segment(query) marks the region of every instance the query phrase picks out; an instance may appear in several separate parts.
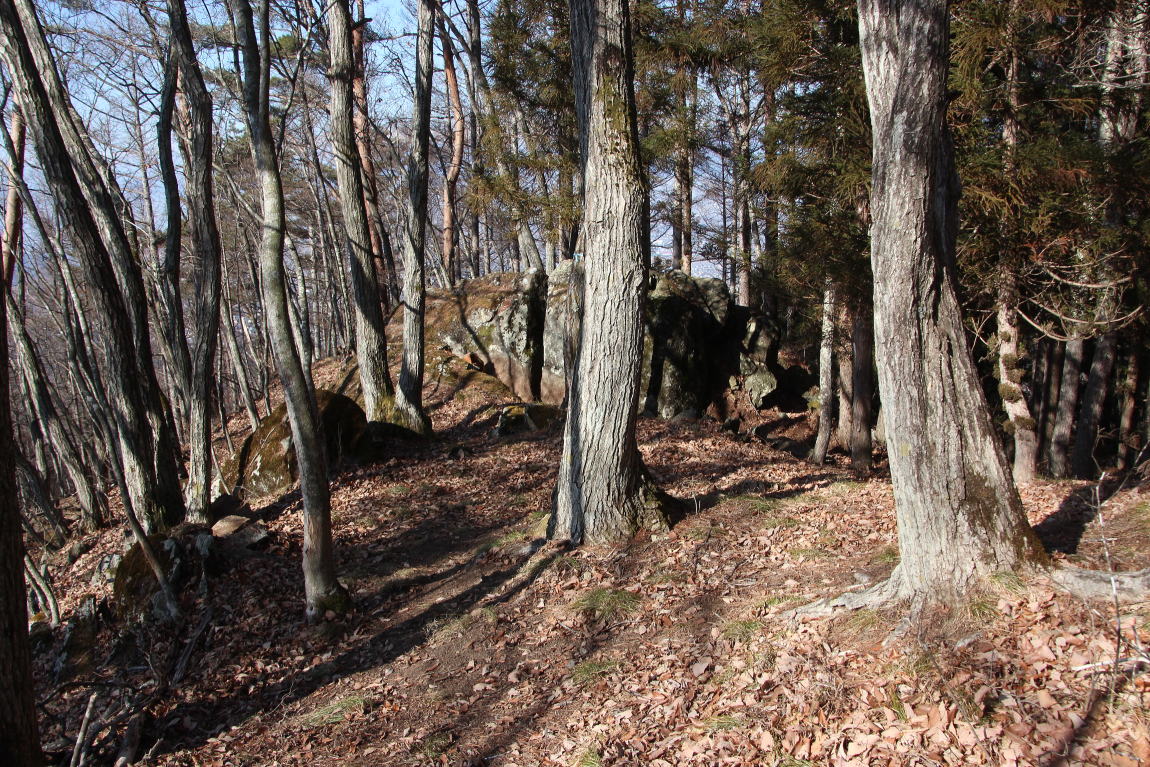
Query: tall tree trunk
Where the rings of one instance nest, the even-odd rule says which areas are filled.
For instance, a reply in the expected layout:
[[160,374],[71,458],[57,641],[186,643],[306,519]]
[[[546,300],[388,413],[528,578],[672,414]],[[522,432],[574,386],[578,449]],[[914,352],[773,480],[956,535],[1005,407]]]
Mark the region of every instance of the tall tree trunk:
[[834,380],[834,326],[836,294],[834,282],[828,279],[824,289],[819,360],[819,413],[818,428],[815,446],[811,454],[811,461],[817,465],[823,465],[829,448],[834,416],[835,393]]
[[1084,359],[1085,343],[1082,338],[1072,338],[1065,343],[1061,383],[1050,446],[1049,464],[1051,475],[1058,478],[1063,478],[1069,475],[1069,464],[1070,446],[1077,409],[1080,386],[1081,365]]
[[404,257],[404,289],[403,356],[396,399],[397,410],[407,427],[420,433],[431,434],[431,424],[423,408],[422,395],[424,372],[424,323],[425,279],[424,266],[427,224],[432,63],[435,9],[431,0],[418,0],[418,25],[414,111],[412,129],[413,144],[407,163],[406,174],[409,195]]
[[192,267],[189,283],[193,286],[188,322],[182,324],[191,327],[188,355],[187,396],[190,410],[188,431],[189,459],[185,501],[189,522],[208,523],[211,498],[212,459],[211,446],[212,404],[220,312],[221,278],[221,244],[215,216],[213,176],[214,149],[212,99],[205,85],[196,54],[183,0],[168,0],[172,55],[177,64],[180,86],[186,107],[183,153]]
[[1140,450],[1140,440],[1135,421],[1137,405],[1137,395],[1139,388],[1140,350],[1131,350],[1121,390],[1122,404],[1119,421],[1119,441],[1115,468],[1120,471],[1128,469]]
[[360,171],[362,162],[355,136],[353,80],[355,73],[351,18],[348,0],[334,0],[327,5],[329,36],[331,99],[330,118],[338,188],[350,255],[350,267],[356,327],[356,353],[367,419],[374,422],[391,420],[394,408],[394,395],[387,363],[386,329],[372,248],[372,240],[364,203],[365,193]]
[[374,159],[372,154],[371,125],[368,107],[366,69],[365,30],[367,22],[364,0],[357,0],[355,8],[359,21],[353,25],[352,36],[355,63],[353,78],[353,92],[355,101],[354,120],[357,147],[361,170],[365,212],[367,217],[373,252],[377,260],[381,260],[383,267],[385,309],[397,305],[400,297],[399,282],[388,230],[379,201]]
[[[70,111],[63,116],[56,112],[41,79],[46,67],[58,90],[63,90],[50,57],[41,67],[31,52],[28,40],[34,37],[46,48],[38,21],[30,10],[26,19],[18,16],[11,0],[4,0],[4,14],[0,14],[0,48],[37,147],[44,173],[56,201],[58,214],[65,230],[71,234],[71,252],[76,255],[97,312],[103,318],[110,365],[104,380],[117,419],[119,448],[124,461],[129,500],[151,529],[162,529],[181,520],[183,511],[168,421],[162,407],[156,407],[160,391],[152,369],[146,329],[142,337],[135,333],[139,309],[130,312],[112,259],[94,215],[98,208],[86,199],[76,174],[86,172],[86,166],[76,164],[60,130],[61,123],[71,125]],[[111,206],[105,187],[88,189],[102,203]],[[99,207],[100,214],[120,227],[117,211]],[[138,269],[133,263],[134,272],[124,275],[142,286]],[[149,355],[145,365],[137,357],[143,352]],[[83,147],[71,146],[79,156]]]
[[464,115],[455,63],[455,53],[445,26],[441,19],[439,28],[444,66],[444,74],[451,115],[452,145],[452,154],[445,173],[442,206],[442,261],[450,284],[454,284],[461,272],[456,253],[456,208],[457,184],[462,169],[466,137]]
[[271,129],[269,103],[270,59],[269,0],[260,2],[258,42],[255,18],[249,0],[231,0],[230,6],[242,55],[242,96],[260,189],[263,222],[259,256],[262,294],[270,340],[281,379],[298,464],[303,502],[303,567],[307,616],[311,620],[322,618],[327,611],[344,612],[349,605],[349,597],[336,578],[330,515],[330,490],[320,422],[312,385],[298,357],[291,329],[283,254],[285,222],[282,182]]
[[863,300],[852,315],[852,390],[850,448],[852,469],[861,474],[869,473],[873,465],[872,427],[873,423],[873,376],[874,340],[873,309],[869,301]]
[[643,254],[643,201],[646,185],[638,147],[630,19],[627,0],[570,0],[572,53],[584,181],[585,294],[579,347],[569,399],[561,464],[549,536],[574,542],[606,542],[627,538],[641,526],[659,528],[667,525],[657,493],[642,468],[635,435],[644,330],[642,320],[646,275]]
[[899,533],[901,561],[883,589],[889,595],[920,600],[953,598],[971,587],[978,578],[1045,558],[1028,524],[989,414],[968,346],[955,289],[954,250],[958,188],[945,119],[948,58],[948,3],[944,0],[859,0],[862,57],[873,130],[872,254],[876,346],[882,350],[878,367]]
[[1038,433],[1040,441],[1038,453],[1041,457],[1048,455],[1050,446],[1062,377],[1065,346],[1063,342],[1048,338],[1046,366],[1041,390],[1038,394],[1040,398],[1039,424]]
[[1109,380],[1115,361],[1117,341],[1116,333],[1111,331],[1100,338],[1095,349],[1081,403],[1078,417],[1071,463],[1074,476],[1081,479],[1093,478],[1098,472],[1094,454],[1103,407],[1109,390]]

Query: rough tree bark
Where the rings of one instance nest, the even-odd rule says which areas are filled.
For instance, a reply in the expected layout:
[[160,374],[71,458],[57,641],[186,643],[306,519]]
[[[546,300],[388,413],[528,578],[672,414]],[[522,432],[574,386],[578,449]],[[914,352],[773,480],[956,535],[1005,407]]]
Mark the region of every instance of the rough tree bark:
[[571,388],[555,504],[548,531],[551,538],[600,543],[628,538],[640,527],[665,528],[667,524],[660,496],[644,473],[635,435],[644,329],[642,319],[646,274],[643,250],[643,204],[646,181],[640,159],[634,95],[630,19],[627,0],[570,0],[572,53],[584,180],[584,216],[585,288],[580,340]]
[[414,111],[412,129],[412,148],[408,158],[406,172],[409,195],[404,255],[403,322],[403,355],[396,400],[396,408],[404,426],[423,434],[431,434],[431,424],[423,408],[422,391],[424,372],[424,352],[425,252],[427,223],[432,63],[435,9],[432,0],[419,0]]
[[863,598],[909,598],[916,601],[953,599],[990,573],[1023,568],[1046,560],[1042,549],[1029,527],[992,424],[967,342],[955,289],[954,250],[958,190],[945,121],[948,56],[948,5],[946,0],[859,0],[862,59],[873,128],[872,256],[879,379],[896,504],[901,560],[889,579]]
[[263,224],[259,253],[262,296],[267,318],[267,328],[282,383],[298,466],[303,500],[303,565],[307,617],[311,620],[322,618],[327,611],[343,612],[349,607],[349,596],[336,578],[330,516],[330,491],[320,422],[312,386],[298,356],[291,329],[283,255],[285,222],[283,187],[271,129],[269,103],[270,61],[269,0],[260,2],[258,40],[255,15],[248,0],[231,0],[229,7],[235,23],[242,60],[242,97],[260,189]]
[[869,473],[873,465],[873,443],[872,439],[873,411],[873,384],[874,330],[872,321],[873,311],[870,301],[863,300],[852,315],[852,383],[850,449],[852,469],[861,474]]
[[372,422],[391,421],[394,409],[394,394],[387,363],[386,328],[372,247],[371,226],[365,210],[365,194],[361,172],[361,158],[356,138],[354,115],[355,108],[353,83],[356,69],[353,46],[351,17],[348,0],[333,0],[328,6],[330,68],[328,74],[331,86],[330,118],[339,196],[350,254],[350,266],[356,330],[356,353],[367,418]]

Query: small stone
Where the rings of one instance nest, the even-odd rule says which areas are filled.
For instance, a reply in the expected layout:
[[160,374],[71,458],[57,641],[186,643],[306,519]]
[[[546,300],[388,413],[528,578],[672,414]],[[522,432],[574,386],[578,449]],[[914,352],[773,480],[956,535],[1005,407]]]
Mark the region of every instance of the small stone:
[[336,619],[337,614],[334,610],[330,610],[330,609],[325,612],[324,617],[326,621],[332,621]]

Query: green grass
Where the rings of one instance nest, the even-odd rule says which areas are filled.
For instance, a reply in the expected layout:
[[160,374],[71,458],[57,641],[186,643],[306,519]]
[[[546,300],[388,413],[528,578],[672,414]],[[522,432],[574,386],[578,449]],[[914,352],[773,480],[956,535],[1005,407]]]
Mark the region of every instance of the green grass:
[[740,621],[732,621],[724,626],[722,632],[724,637],[735,642],[745,642],[749,641],[758,635],[762,627],[762,622],[755,620],[744,620]]
[[619,662],[614,660],[606,659],[601,660],[590,660],[582,662],[575,667],[572,673],[572,679],[581,684],[587,684],[595,681],[600,678],[609,674],[619,666]]
[[367,701],[364,696],[354,695],[334,701],[311,712],[302,718],[304,725],[311,728],[341,723],[354,713],[362,713],[366,707]]
[[763,527],[767,529],[777,529],[781,528],[788,529],[798,527],[801,523],[801,521],[791,516],[771,514],[763,518],[762,523]]
[[609,621],[637,612],[641,600],[638,594],[623,590],[603,588],[597,588],[579,598],[573,605],[576,609],[589,615],[596,620]]
[[769,609],[773,607],[800,601],[798,597],[790,595],[779,595],[766,599],[761,605],[763,609]]
[[830,552],[823,548],[817,547],[799,547],[788,550],[788,554],[795,558],[818,559],[830,556]]

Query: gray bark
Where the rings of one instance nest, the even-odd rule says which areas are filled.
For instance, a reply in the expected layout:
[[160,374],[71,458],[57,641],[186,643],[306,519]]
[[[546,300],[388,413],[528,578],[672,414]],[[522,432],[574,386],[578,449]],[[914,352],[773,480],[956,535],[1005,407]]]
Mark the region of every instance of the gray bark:
[[334,0],[327,5],[330,64],[328,75],[331,86],[331,128],[339,195],[350,255],[350,267],[356,329],[356,352],[366,414],[369,421],[390,421],[394,404],[394,395],[387,363],[386,329],[372,246],[371,231],[365,208],[365,194],[354,121],[355,100],[353,88],[356,70],[353,46],[351,17],[348,0]]
[[600,543],[629,538],[640,526],[666,527],[666,521],[657,494],[643,470],[635,436],[644,331],[642,320],[646,274],[643,249],[643,206],[646,183],[640,159],[634,97],[630,18],[626,0],[570,0],[572,51],[584,181],[584,214],[585,290],[580,342],[571,386],[555,504],[548,531],[551,538]]
[[424,267],[427,223],[432,62],[435,10],[431,0],[419,0],[414,112],[412,128],[412,148],[406,170],[408,189],[407,221],[404,256],[403,325],[403,356],[396,398],[397,415],[407,427],[424,434],[431,433],[431,424],[423,408],[422,393],[424,370],[424,307],[426,286]]
[[973,586],[977,578],[1044,559],[1042,549],[1029,527],[991,420],[967,342],[955,289],[954,260],[957,188],[945,119],[948,57],[948,3],[944,0],[859,0],[862,59],[873,128],[872,257],[879,380],[895,497],[901,559],[885,590],[917,600],[953,598]]
[[1119,442],[1115,468],[1120,471],[1126,470],[1140,451],[1140,441],[1135,422],[1140,363],[1139,354],[1136,350],[1130,353],[1122,388],[1122,405],[1119,421]]
[[259,41],[253,11],[248,0],[232,0],[229,7],[235,23],[242,57],[242,88],[243,102],[260,188],[263,223],[259,254],[262,296],[267,318],[267,329],[283,388],[298,465],[303,503],[303,567],[307,616],[311,620],[321,619],[327,610],[342,612],[348,607],[348,595],[336,578],[330,516],[330,491],[318,412],[311,383],[298,357],[291,330],[283,253],[285,221],[283,187],[271,129],[269,103],[270,59],[269,0],[259,3]]

